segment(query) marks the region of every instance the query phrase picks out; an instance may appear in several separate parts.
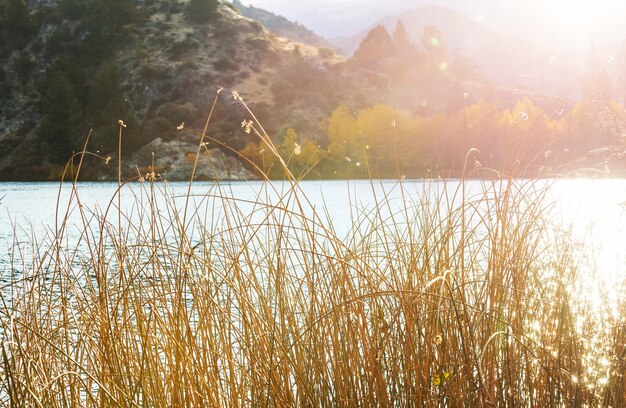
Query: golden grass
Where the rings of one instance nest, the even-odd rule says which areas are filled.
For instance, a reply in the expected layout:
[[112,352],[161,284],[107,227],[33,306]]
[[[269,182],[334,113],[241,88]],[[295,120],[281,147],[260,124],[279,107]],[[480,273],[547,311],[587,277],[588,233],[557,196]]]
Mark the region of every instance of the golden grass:
[[[567,288],[578,279],[569,236],[552,225],[543,184],[533,181],[483,181],[480,193],[468,195],[465,182],[427,182],[419,199],[408,195],[400,206],[379,194],[375,207],[355,218],[349,235],[337,234],[322,210],[313,211],[295,178],[287,172],[284,192],[268,181],[253,202],[233,198],[226,187],[217,183],[203,196],[193,195],[190,183],[186,196],[174,198],[164,183],[140,183],[133,211],[123,212],[116,193],[106,209],[96,213],[77,205],[82,197],[76,183],[68,207],[59,206],[60,221],[49,241],[31,243],[37,249],[32,259],[13,258],[12,289],[3,291],[0,315],[3,340],[0,389],[1,405],[53,407],[104,406],[560,406],[622,406],[626,403],[624,310],[602,338],[609,365],[601,382],[587,374],[591,350],[585,339],[596,331],[591,314],[583,331],[575,329],[573,313],[582,313]],[[66,208],[74,208],[81,220],[78,237],[69,239]],[[272,147],[262,128],[253,129]]]

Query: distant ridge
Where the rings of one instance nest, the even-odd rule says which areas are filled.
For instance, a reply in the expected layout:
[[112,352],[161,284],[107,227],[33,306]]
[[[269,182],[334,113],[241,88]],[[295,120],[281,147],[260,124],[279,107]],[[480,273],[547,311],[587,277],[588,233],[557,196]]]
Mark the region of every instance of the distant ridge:
[[449,8],[435,5],[428,5],[409,10],[398,14],[386,16],[377,21],[365,29],[351,36],[336,39],[335,42],[337,46],[350,55],[354,53],[363,39],[372,28],[378,25],[383,25],[391,32],[398,20],[403,20],[409,34],[414,42],[418,42],[422,34],[423,28],[429,25],[434,25],[441,29],[450,49],[458,45],[463,46],[463,44],[455,44],[456,40],[461,40],[458,42],[468,41],[471,39],[461,37],[461,34],[473,33],[472,37],[477,35],[486,36],[496,36],[497,34],[476,22],[460,12]]
[[404,12],[396,15],[384,17],[367,29],[359,32],[352,36],[335,40],[335,45],[348,55],[352,55],[371,28],[377,25],[384,25],[391,33],[398,20],[402,20],[412,41],[419,45],[425,26],[434,25],[439,29],[450,54],[460,52],[471,59],[474,63],[482,67],[485,79],[502,86],[524,89],[548,95],[561,95],[563,91],[572,87],[572,78],[555,71],[556,67],[550,67],[550,51],[536,46],[531,43],[513,36],[497,33],[462,13],[446,7],[429,5]]
[[251,6],[246,6],[238,0],[233,0],[232,4],[242,15],[258,22],[268,29],[269,31],[273,33],[291,40],[322,48],[334,48],[331,43],[311,30],[301,24],[292,21],[280,15],[278,15],[264,9]]

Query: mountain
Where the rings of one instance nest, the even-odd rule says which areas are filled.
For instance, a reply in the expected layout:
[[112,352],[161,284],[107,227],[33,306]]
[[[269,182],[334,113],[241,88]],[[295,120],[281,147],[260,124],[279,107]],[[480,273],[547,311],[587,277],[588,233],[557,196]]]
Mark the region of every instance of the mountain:
[[325,39],[302,25],[291,21],[284,17],[273,13],[264,9],[251,6],[246,6],[238,0],[233,0],[233,6],[243,15],[260,23],[271,32],[291,40],[322,48],[333,48],[333,45]]
[[[243,0],[246,2],[284,16],[292,21],[298,21],[326,38],[330,38],[349,35],[374,23],[382,17],[388,15],[392,15],[430,4],[434,0],[340,0],[314,0],[304,1],[282,0]],[[458,0],[436,0],[448,7],[464,6]]]
[[[390,177],[398,171],[391,163],[395,156],[376,137],[403,122],[435,120],[436,128],[405,130],[407,145],[400,150],[410,152],[419,146],[410,143],[411,135],[430,135],[422,153],[441,142],[453,170],[457,168],[457,115],[472,105],[475,112],[501,112],[506,117],[513,108],[540,110],[550,117],[584,112],[561,98],[544,98],[538,92],[493,85],[469,75],[473,64],[453,51],[458,47],[483,66],[486,79],[508,74],[517,57],[531,59],[536,48],[499,36],[456,12],[431,6],[405,15],[409,35],[392,36],[381,26],[368,35],[367,45],[353,58],[346,58],[323,47],[313,46],[272,33],[260,23],[242,15],[232,4],[217,0],[161,1],[127,0],[54,1],[34,2],[31,10],[20,0],[0,0],[0,180],[59,179],[72,152],[89,151],[81,169],[81,178],[116,179],[119,132],[123,135],[122,172],[125,179],[149,179],[158,174],[170,180],[187,179],[198,158],[197,177],[207,179],[248,179],[260,174],[259,169],[273,177],[282,177],[281,169],[265,139],[257,137],[262,125],[280,153],[299,173],[312,177],[366,176],[360,160],[352,160],[365,147]],[[424,26],[439,25],[442,34],[429,27],[431,37],[417,49],[408,43],[419,41]],[[597,75],[591,83],[590,96],[609,87],[603,75]],[[414,164],[411,175],[422,176],[426,163],[406,154],[405,162]],[[355,119],[365,120],[374,132],[366,137],[355,126]],[[210,121],[199,159],[198,144],[208,116]],[[520,84],[520,77],[500,79],[504,84]],[[397,24],[397,17],[382,21],[390,28]],[[569,133],[588,135],[588,128]],[[11,1],[10,14],[2,7]],[[521,67],[533,66],[532,62],[520,62]]]
[[[205,166],[199,176],[205,178],[248,178],[253,176],[232,154],[257,138],[241,129],[241,122],[251,116],[230,94],[237,90],[273,137],[279,135],[284,124],[291,124],[314,139],[323,137],[319,125],[339,102],[329,92],[325,104],[310,102],[320,90],[334,88],[325,72],[342,59],[329,53],[320,53],[318,48],[274,35],[260,24],[242,15],[230,4],[218,1],[160,2],[95,0],[88,2],[65,1],[34,4],[33,9],[18,8],[10,19],[0,14],[0,180],[59,178],[72,151],[80,151],[89,133],[88,150],[104,158],[117,156],[117,136],[121,119],[125,125],[124,132],[123,171],[128,178],[143,173],[152,164],[152,151],[159,172],[176,179],[189,176],[198,141],[197,131],[202,129],[212,102],[219,89],[223,88],[209,127],[211,140]],[[95,164],[84,166],[82,173],[87,178],[114,179],[117,166],[104,166],[108,160],[87,159]],[[184,121],[184,130],[176,129]]]
[[415,9],[399,14],[383,18],[367,29],[363,30],[352,36],[336,40],[334,44],[351,56],[368,33],[375,25],[382,25],[392,32],[398,21],[403,22],[412,41],[417,44],[421,43],[424,30],[426,26],[436,26],[441,33],[442,40],[451,54],[459,52],[468,57],[474,63],[481,67],[484,78],[489,81],[502,86],[527,90],[548,95],[573,97],[577,91],[578,79],[567,71],[570,64],[565,58],[559,58],[559,64],[555,64],[554,51],[540,48],[524,40],[512,36],[497,33],[464,14],[449,8],[431,5]]

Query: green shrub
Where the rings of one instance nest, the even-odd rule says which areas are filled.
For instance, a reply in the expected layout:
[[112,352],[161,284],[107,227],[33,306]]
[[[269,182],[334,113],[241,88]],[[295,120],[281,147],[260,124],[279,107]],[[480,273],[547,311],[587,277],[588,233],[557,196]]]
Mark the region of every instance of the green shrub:
[[[6,72],[4,67],[0,65],[0,88],[5,89],[8,87],[8,80]],[[0,92],[0,98],[6,97],[6,95],[2,92]]]
[[233,24],[232,22],[225,20],[216,20],[214,23],[214,28],[212,31],[214,38],[218,40],[224,40],[220,45],[228,46],[234,44],[236,39],[241,33],[242,28],[240,24]]
[[152,139],[160,138],[166,141],[172,140],[176,135],[177,132],[176,127],[179,125],[173,123],[167,119],[163,117],[156,117],[156,118],[149,120],[147,126],[146,131]]
[[279,77],[275,79],[270,88],[274,98],[275,103],[280,105],[285,104],[291,104],[295,101],[298,96],[298,92],[289,81]]
[[58,9],[65,19],[76,20],[83,18],[87,10],[87,3],[83,0],[61,0],[58,5]]
[[32,121],[27,121],[21,125],[16,132],[16,135],[20,137],[26,136],[29,133],[35,128],[36,124]]
[[147,64],[140,67],[140,76],[143,80],[151,82],[162,81],[169,78],[169,70],[164,67]]
[[171,13],[172,3],[172,1],[170,0],[161,0],[159,3],[159,11],[165,13]]
[[194,59],[190,58],[186,58],[182,63],[180,66],[180,69],[183,70],[195,70],[198,68],[198,64]]
[[239,69],[239,66],[237,62],[230,58],[223,57],[214,62],[213,61],[213,66],[216,70],[221,71],[235,71]]
[[0,5],[0,39],[2,39],[2,43],[12,50],[20,49],[28,43],[37,32],[37,27],[35,24],[26,4],[23,0],[4,0]]
[[46,154],[54,164],[62,164],[66,162],[76,148],[82,119],[81,102],[76,98],[72,84],[64,74],[56,73],[49,78],[46,90],[42,98],[42,106],[45,116],[39,131],[39,138],[47,147]]
[[25,86],[33,70],[36,66],[35,62],[32,60],[28,52],[21,52],[14,62],[14,69],[16,73],[21,84]]
[[199,113],[196,107],[190,103],[182,104],[170,103],[166,103],[159,108],[157,112],[157,116],[165,119],[176,126],[182,122],[189,123],[196,119]]
[[169,56],[173,59],[178,60],[184,55],[197,49],[201,45],[197,40],[186,38],[186,39],[172,43],[168,50]]
[[261,54],[265,54],[270,48],[270,42],[263,38],[246,38],[244,42],[248,48],[254,50],[255,53]]

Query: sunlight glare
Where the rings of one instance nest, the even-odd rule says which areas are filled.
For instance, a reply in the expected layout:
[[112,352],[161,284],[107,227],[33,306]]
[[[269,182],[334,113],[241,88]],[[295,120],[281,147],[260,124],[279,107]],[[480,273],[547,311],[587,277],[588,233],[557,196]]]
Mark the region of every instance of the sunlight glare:
[[[623,250],[623,244],[626,239],[626,234],[620,224],[614,221],[622,218],[626,212],[624,202],[626,192],[610,180],[580,180],[575,183],[571,183],[568,187],[564,184],[562,208],[565,217],[571,217],[571,220],[588,220],[589,222],[580,222],[576,224],[572,232],[581,245],[580,251],[581,259],[593,260],[593,264],[585,265],[588,271],[581,271],[584,280],[585,296],[602,296],[611,296],[610,301],[618,302],[620,295],[611,288],[618,288],[621,283],[626,280],[626,271],[624,271],[625,254]],[[590,302],[595,305],[605,305],[609,299],[590,298]],[[585,194],[584,191],[594,191],[594,194]],[[606,309],[602,306],[599,309]]]
[[[597,34],[615,23],[618,16],[622,16],[626,15],[626,3],[618,0],[608,0],[592,2],[585,0],[557,0],[551,1],[532,2],[535,4],[536,16],[542,16],[544,24],[554,27],[554,33],[572,40],[581,42],[592,41]],[[550,40],[546,40],[549,46]]]
[[574,314],[577,318],[575,322],[575,329],[581,336],[581,346],[586,350],[583,365],[588,372],[583,382],[589,387],[605,387],[608,381],[610,368],[611,344],[604,340],[612,336],[611,330],[620,318],[620,311],[625,300],[623,290],[626,279],[626,254],[623,250],[626,235],[620,222],[615,222],[626,216],[626,190],[613,180],[578,180],[572,182],[564,183],[559,186],[561,200],[557,206],[567,226],[567,218],[572,224],[571,232],[576,243],[572,257],[579,260],[576,266],[578,274],[573,288],[569,288],[574,300],[572,305]]

